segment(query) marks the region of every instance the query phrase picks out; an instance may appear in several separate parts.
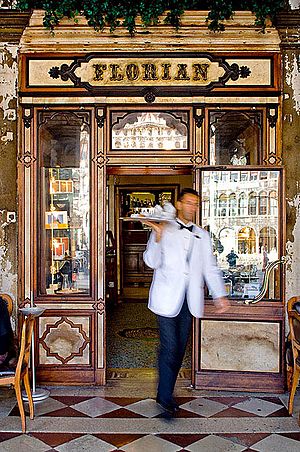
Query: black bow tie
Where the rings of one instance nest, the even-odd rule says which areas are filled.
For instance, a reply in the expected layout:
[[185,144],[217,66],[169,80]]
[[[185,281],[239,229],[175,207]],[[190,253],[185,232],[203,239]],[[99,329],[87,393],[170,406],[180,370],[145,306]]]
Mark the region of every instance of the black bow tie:
[[193,225],[187,226],[186,226],[179,222],[177,222],[180,227],[180,231],[182,229],[186,229],[190,231],[191,232],[193,232]]

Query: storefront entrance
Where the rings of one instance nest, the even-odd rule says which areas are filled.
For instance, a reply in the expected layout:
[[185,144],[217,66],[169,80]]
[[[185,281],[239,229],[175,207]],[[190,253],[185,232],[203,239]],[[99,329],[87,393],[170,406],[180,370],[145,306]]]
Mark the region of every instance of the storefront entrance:
[[[210,232],[214,252],[233,308],[221,318],[216,315],[213,303],[207,290],[205,317],[193,324],[191,363],[193,384],[196,388],[282,391],[284,384],[284,273],[281,259],[285,250],[284,183],[281,154],[281,121],[280,50],[277,30],[271,29],[257,40],[257,29],[248,22],[246,46],[239,21],[243,24],[251,17],[237,16],[229,31],[213,44],[201,16],[189,16],[181,38],[162,23],[153,26],[145,38],[144,29],[134,37],[112,35],[105,29],[100,36],[85,24],[80,24],[75,45],[69,25],[61,24],[57,36],[45,35],[40,12],[35,12],[20,42],[20,127],[22,131],[18,159],[19,207],[19,300],[32,302],[46,309],[37,322],[36,364],[38,381],[52,384],[105,384],[113,351],[108,352],[108,332],[113,324],[108,312],[141,301],[145,305],[152,272],[143,265],[142,256],[149,231],[124,220],[131,212],[160,203],[165,195],[173,201],[180,187],[192,186],[202,195],[196,221]],[[126,324],[116,330],[119,336],[133,333]]]
[[[155,369],[157,359],[156,354],[158,343],[158,333],[155,315],[147,309],[148,294],[153,272],[143,261],[143,255],[151,230],[150,228],[137,221],[130,221],[131,214],[145,212],[156,205],[160,205],[167,201],[174,205],[179,191],[183,188],[193,186],[193,176],[191,170],[185,170],[186,174],[176,174],[170,167],[169,174],[160,175],[157,168],[146,169],[148,174],[131,175],[129,169],[127,174],[109,175],[107,179],[108,192],[112,192],[109,196],[110,201],[115,207],[108,205],[108,211],[112,218],[108,218],[107,222],[111,227],[109,235],[113,237],[115,245],[114,257],[116,264],[113,272],[106,273],[107,333],[107,363],[108,375],[117,369]],[[192,349],[190,341],[183,367],[190,370]],[[111,246],[108,247],[106,268],[111,267]]]

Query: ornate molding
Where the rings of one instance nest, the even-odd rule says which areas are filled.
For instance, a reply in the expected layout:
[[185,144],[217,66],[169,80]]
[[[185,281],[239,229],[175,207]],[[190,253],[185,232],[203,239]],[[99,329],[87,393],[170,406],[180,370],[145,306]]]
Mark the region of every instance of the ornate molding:
[[100,129],[104,127],[105,120],[106,118],[105,109],[101,107],[96,107],[96,111],[95,114],[97,125]]
[[[144,96],[146,103],[153,103],[158,96],[166,97],[172,95],[197,95],[212,91],[215,88],[225,87],[226,82],[230,80],[236,81],[240,78],[248,78],[252,72],[248,66],[240,66],[236,63],[229,64],[224,57],[216,57],[208,53],[168,53],[150,52],[146,53],[134,52],[123,52],[118,54],[119,61],[130,58],[133,62],[126,66],[125,75],[118,73],[119,64],[102,62],[100,61],[116,61],[116,55],[108,52],[91,53],[81,57],[76,57],[70,65],[64,63],[60,66],[54,66],[49,69],[49,76],[54,79],[60,79],[66,81],[70,80],[75,88],[83,88],[95,95],[117,96],[124,95],[124,87],[128,96]],[[214,64],[223,70],[223,75],[219,76],[214,79],[208,79],[207,68]],[[88,67],[96,73],[92,77],[90,72],[86,80],[76,74],[77,70]],[[193,77],[188,72],[187,63],[178,63],[178,61],[187,61],[195,67],[195,73]],[[174,63],[178,71],[177,76],[171,77],[170,67]],[[155,83],[158,79],[158,67],[163,71],[159,85]],[[103,74],[111,70],[111,75],[106,83]],[[189,81],[181,85],[180,81]],[[143,66],[144,77],[141,73]],[[156,59],[157,63],[150,63]],[[208,63],[196,63],[200,61]],[[125,82],[125,76],[129,78]]]
[[18,44],[24,30],[28,26],[31,12],[22,12],[14,10],[8,10],[0,9],[0,37],[1,41],[5,42],[14,43]]
[[105,312],[105,304],[104,300],[100,298],[92,305],[92,307],[99,315],[103,315]]
[[282,163],[282,159],[275,153],[277,152],[270,152],[267,157],[263,160],[265,164],[274,166],[281,165]]
[[[47,357],[53,357],[60,361],[62,364],[66,364],[70,361],[77,356],[82,357],[84,350],[90,342],[92,340],[87,337],[86,333],[83,329],[81,324],[76,324],[66,317],[63,317],[54,324],[48,324],[41,338],[40,339],[40,343],[43,347],[46,352]],[[50,330],[55,330],[64,323],[69,325],[70,329],[79,330],[76,334],[74,331],[74,337],[79,334],[81,335],[82,339],[82,344],[77,349],[77,351],[71,352],[68,356],[64,357],[60,355],[58,351],[51,351],[51,346],[48,345],[46,341],[49,340],[50,335],[54,333]],[[69,333],[67,338],[70,342],[73,339]],[[76,342],[75,338],[74,343]]]
[[150,104],[155,102],[156,96],[157,93],[155,89],[145,89],[143,92],[144,98],[146,103]]
[[[24,126],[25,128],[29,128],[31,127],[31,123],[33,118],[33,108],[31,107],[27,107],[27,106],[23,108],[22,119],[23,117]],[[25,114],[28,112],[29,112],[29,114]]]
[[109,162],[109,158],[105,156],[103,152],[99,152],[96,157],[95,157],[91,160],[96,164],[99,169],[101,169]]
[[[205,116],[203,107],[195,107],[193,111],[193,117],[195,121],[196,127],[201,129],[203,122]],[[196,113],[199,111],[201,111],[201,114]]]
[[26,151],[18,157],[18,161],[26,167],[28,168],[31,167],[36,160],[36,158],[32,155],[30,151]]
[[[272,106],[268,106],[267,111],[267,116],[269,123],[270,127],[273,128],[275,127],[278,119],[278,106],[276,105]],[[273,113],[272,114],[272,109],[275,112]]]
[[199,152],[196,152],[194,156],[190,159],[192,163],[194,168],[195,168],[206,165],[208,164],[207,160],[208,159],[204,157],[203,154],[198,151]]
[[300,45],[300,41],[299,37],[300,31],[300,9],[292,10],[279,13],[276,17],[276,27],[278,31],[280,37],[281,43],[281,47],[287,49],[299,49]]

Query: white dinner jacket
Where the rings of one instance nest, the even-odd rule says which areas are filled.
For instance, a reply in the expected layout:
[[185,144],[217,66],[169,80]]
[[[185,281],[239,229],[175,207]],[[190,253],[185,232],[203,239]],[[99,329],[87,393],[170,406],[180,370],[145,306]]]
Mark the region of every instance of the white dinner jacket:
[[155,240],[155,232],[151,233],[144,255],[144,261],[150,268],[154,269],[154,273],[149,295],[149,301],[148,306],[150,310],[159,315],[167,317],[174,317],[178,315],[181,309],[186,292],[188,306],[192,315],[198,318],[203,317],[204,305],[204,283],[206,283],[210,292],[214,299],[219,297],[226,296],[223,280],[212,251],[211,241],[208,232],[195,225],[192,234],[192,245],[189,262],[189,272],[186,276],[186,257],[184,247],[184,232],[183,234],[176,222],[167,225],[163,231],[161,240],[157,243]]

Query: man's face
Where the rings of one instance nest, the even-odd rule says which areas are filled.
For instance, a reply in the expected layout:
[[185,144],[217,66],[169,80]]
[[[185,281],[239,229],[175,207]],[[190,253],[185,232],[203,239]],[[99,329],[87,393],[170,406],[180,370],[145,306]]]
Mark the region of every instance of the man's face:
[[195,214],[197,211],[199,204],[199,197],[193,194],[188,194],[186,193],[180,201],[178,201],[176,205],[178,214],[178,218],[182,221],[186,223],[193,221]]

